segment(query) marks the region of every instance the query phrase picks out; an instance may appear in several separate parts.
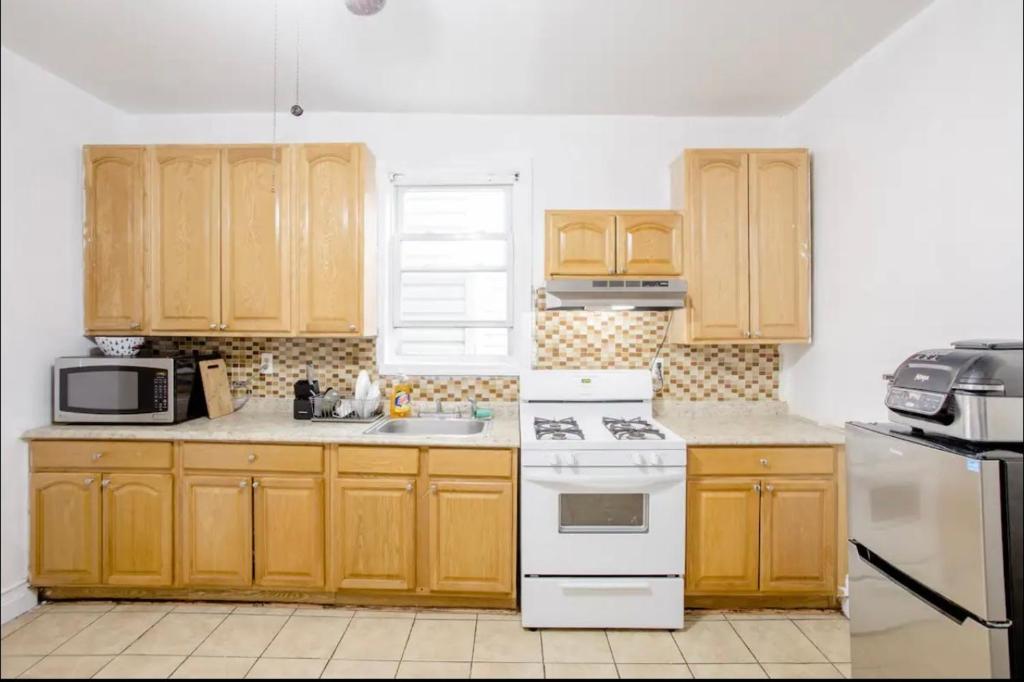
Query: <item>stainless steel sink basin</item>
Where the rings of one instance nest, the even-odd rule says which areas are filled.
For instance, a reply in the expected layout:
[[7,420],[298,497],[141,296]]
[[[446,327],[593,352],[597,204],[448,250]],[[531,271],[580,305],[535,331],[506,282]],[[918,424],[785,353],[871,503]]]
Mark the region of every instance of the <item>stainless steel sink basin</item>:
[[470,436],[482,433],[487,425],[485,421],[475,419],[449,418],[410,417],[410,418],[385,419],[368,428],[366,434],[381,434],[419,436],[441,435],[446,436]]

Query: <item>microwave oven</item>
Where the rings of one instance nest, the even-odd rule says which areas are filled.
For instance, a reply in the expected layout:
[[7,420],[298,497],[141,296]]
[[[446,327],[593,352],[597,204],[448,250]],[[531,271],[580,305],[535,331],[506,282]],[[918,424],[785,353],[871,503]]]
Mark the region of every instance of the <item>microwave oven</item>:
[[53,372],[53,422],[58,423],[107,423],[168,424],[180,422],[206,414],[197,357],[182,355],[171,357],[60,357],[55,362]]

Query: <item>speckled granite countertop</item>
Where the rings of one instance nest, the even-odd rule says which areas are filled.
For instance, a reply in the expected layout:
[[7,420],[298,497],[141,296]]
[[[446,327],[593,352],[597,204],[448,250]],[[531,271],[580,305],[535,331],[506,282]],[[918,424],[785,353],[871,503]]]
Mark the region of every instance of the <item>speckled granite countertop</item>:
[[820,425],[808,419],[788,414],[786,403],[771,401],[680,402],[656,401],[654,412],[657,420],[683,438],[689,446],[712,445],[839,445],[844,443],[844,433],[841,429]]
[[[173,425],[47,425],[24,432],[22,439],[149,440],[167,441],[172,440],[195,441],[391,445],[494,448],[501,447],[519,447],[519,428],[517,403],[487,404],[496,414],[481,434],[469,436],[405,436],[390,434],[364,434],[371,424],[316,422],[292,419],[292,401],[276,399],[254,399],[232,414],[213,420],[204,417]],[[450,411],[453,405],[445,405]]]

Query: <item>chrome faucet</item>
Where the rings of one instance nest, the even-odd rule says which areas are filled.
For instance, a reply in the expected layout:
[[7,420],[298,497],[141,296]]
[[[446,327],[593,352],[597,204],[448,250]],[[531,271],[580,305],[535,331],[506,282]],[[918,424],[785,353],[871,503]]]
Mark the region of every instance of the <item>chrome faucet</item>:
[[469,409],[469,413],[467,418],[471,419],[475,418],[477,410],[477,406],[478,400],[474,397],[468,397]]

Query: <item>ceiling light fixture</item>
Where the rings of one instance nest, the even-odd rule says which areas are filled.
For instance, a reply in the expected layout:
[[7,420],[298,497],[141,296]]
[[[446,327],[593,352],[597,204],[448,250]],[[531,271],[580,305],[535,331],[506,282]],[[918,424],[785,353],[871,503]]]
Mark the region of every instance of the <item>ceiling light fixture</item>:
[[386,0],[345,0],[345,4],[348,10],[352,13],[359,16],[368,16],[376,14],[381,11],[386,3]]

